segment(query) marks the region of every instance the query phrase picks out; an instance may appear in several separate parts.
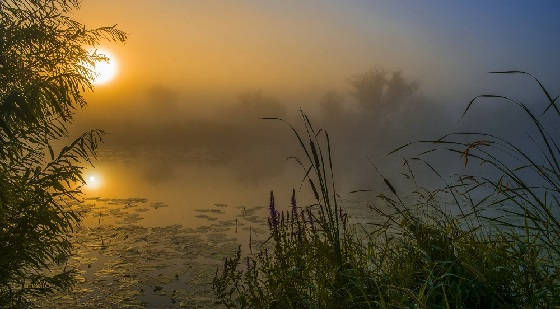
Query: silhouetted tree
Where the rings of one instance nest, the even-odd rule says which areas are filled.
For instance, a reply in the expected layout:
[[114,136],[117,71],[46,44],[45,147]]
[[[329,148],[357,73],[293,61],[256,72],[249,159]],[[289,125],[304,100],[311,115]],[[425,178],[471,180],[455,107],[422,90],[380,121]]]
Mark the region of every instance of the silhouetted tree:
[[356,75],[349,80],[352,87],[352,94],[364,109],[368,110],[372,109],[377,105],[381,104],[381,101],[386,83],[386,72],[377,70],[378,71],[370,71]]
[[400,71],[396,71],[391,74],[391,78],[387,82],[387,86],[386,90],[385,95],[386,100],[391,101],[397,103],[401,102],[404,98],[409,97],[415,94],[418,88],[417,82],[410,82],[404,79]]
[[389,73],[385,71],[377,70],[359,74],[350,79],[350,84],[352,87],[352,93],[362,108],[367,111],[372,111],[378,113],[389,112],[400,104],[404,99],[413,95],[417,89],[417,83],[406,81],[402,76],[400,71]]
[[79,8],[80,0],[1,0],[0,5],[0,307],[15,307],[24,306],[29,296],[40,295],[69,286],[72,282],[72,270],[55,271],[57,265],[63,265],[70,253],[69,234],[79,221],[79,215],[72,206],[80,199],[83,163],[90,161],[101,139],[102,131],[94,130],[87,132],[59,151],[54,151],[52,142],[68,135],[66,125],[71,121],[76,110],[87,105],[82,93],[92,87],[91,80],[95,75],[89,67],[106,58],[89,50],[103,40],[124,41],[127,35],[114,27],[90,29],[69,17],[69,11]]
[[343,104],[344,104],[344,96],[336,91],[328,91],[322,98],[320,102],[320,108],[324,118],[328,121],[335,120],[341,117],[344,112],[345,112]]

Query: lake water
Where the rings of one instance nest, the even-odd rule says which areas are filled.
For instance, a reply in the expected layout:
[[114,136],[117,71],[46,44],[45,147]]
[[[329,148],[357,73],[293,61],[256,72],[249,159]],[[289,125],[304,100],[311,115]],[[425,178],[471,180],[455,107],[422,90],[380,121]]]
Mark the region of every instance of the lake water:
[[[37,306],[45,308],[89,308],[93,307],[104,308],[216,308],[210,284],[218,266],[222,265],[225,258],[233,256],[240,244],[244,254],[257,249],[268,234],[267,217],[269,194],[274,189],[278,209],[288,209],[292,188],[296,189],[299,206],[309,205],[311,201],[307,183],[300,183],[305,171],[285,157],[294,154],[295,139],[282,142],[290,147],[262,142],[256,150],[249,141],[240,146],[238,141],[220,147],[230,152],[225,153],[209,144],[205,146],[211,153],[190,148],[170,147],[158,143],[156,139],[139,142],[125,138],[127,146],[122,148],[123,139],[117,134],[108,136],[93,167],[88,167],[84,173],[88,184],[85,188],[85,203],[75,206],[84,216],[82,225],[73,236],[74,254],[66,265],[78,269],[78,282],[71,292],[59,293],[37,301]],[[357,221],[367,207],[358,201],[348,201],[346,205]],[[157,146],[149,147],[152,142]]]
[[[245,252],[258,248],[267,235],[268,229],[266,218],[269,189],[276,189],[279,204],[288,205],[292,186],[286,181],[287,173],[277,178],[271,177],[260,183],[249,183],[237,180],[228,170],[178,161],[170,162],[174,167],[173,177],[164,181],[151,181],[141,166],[146,166],[145,158],[137,159],[117,158],[102,153],[94,168],[87,169],[86,174],[89,183],[85,190],[85,202],[74,206],[84,215],[82,225],[73,236],[74,254],[66,264],[77,269],[78,282],[71,292],[59,293],[37,301],[38,306],[44,308],[135,308],[139,307],[160,308],[215,308],[211,285],[217,267],[223,264],[223,259],[234,255],[240,244]],[[249,232],[251,241],[249,249]]]

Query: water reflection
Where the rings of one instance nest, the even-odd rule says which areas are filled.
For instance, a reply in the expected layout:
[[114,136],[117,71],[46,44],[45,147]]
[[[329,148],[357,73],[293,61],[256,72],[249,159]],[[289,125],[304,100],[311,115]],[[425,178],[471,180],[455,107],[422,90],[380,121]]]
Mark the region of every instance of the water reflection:
[[[232,256],[241,243],[244,254],[259,248],[268,236],[267,216],[268,190],[275,189],[279,205],[288,205],[292,187],[301,177],[299,169],[286,169],[284,174],[269,178],[263,183],[240,182],[226,169],[221,166],[196,165],[192,161],[168,160],[174,168],[174,177],[169,181],[151,182],[144,174],[144,166],[150,166],[138,157],[107,155],[100,157],[94,168],[86,171],[85,178],[87,182],[85,203],[73,205],[83,216],[82,226],[73,236],[74,254],[64,267],[76,267],[78,283],[71,292],[64,292],[36,302],[38,307],[87,308],[92,306],[128,308],[134,307],[167,308],[216,308],[210,285],[217,266],[222,265],[224,258]],[[299,192],[299,199],[304,205],[307,199],[303,192]]]
[[[237,177],[227,166],[219,165],[209,165],[205,162],[193,162],[193,160],[183,160],[172,155],[167,158],[167,163],[173,167],[173,172],[169,179],[154,182],[152,178],[146,176],[152,165],[154,158],[150,156],[124,156],[116,159],[114,155],[99,158],[91,170],[86,171],[86,177],[87,184],[85,192],[88,198],[99,197],[115,199],[127,199],[131,197],[145,198],[153,202],[159,202],[169,206],[161,209],[156,215],[146,214],[142,223],[146,226],[154,226],[176,224],[195,227],[203,224],[204,218],[196,216],[201,214],[194,210],[214,207],[214,204],[245,205],[254,206],[266,203],[269,190],[275,190],[288,202],[289,195],[293,186],[289,179],[296,180],[300,179],[301,170],[293,171],[294,176],[289,175],[289,169],[283,174],[268,178],[261,183],[251,183],[240,181]],[[228,209],[223,209],[224,214],[233,215]]]
[[226,204],[216,204],[209,208],[195,210],[202,223],[196,227],[177,224],[147,227],[143,223],[145,218],[156,217],[170,206],[163,202],[149,200],[145,198],[128,198],[124,199],[95,197],[86,199],[86,203],[73,205],[84,217],[84,224],[73,236],[74,254],[66,266],[77,268],[77,284],[70,293],[66,292],[36,302],[36,306],[46,308],[88,308],[92,306],[128,308],[143,306],[151,307],[204,308],[215,308],[211,287],[211,281],[217,266],[222,264],[224,258],[235,253],[239,243],[246,243],[250,230],[252,246],[260,246],[266,236],[265,217],[258,217],[257,213],[263,214],[264,207],[230,207]]

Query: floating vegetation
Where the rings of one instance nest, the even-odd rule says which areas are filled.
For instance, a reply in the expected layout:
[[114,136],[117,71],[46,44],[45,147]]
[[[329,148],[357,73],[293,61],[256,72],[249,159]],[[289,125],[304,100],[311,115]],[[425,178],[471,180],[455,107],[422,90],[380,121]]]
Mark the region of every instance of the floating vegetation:
[[161,208],[168,207],[168,205],[162,202],[152,202],[150,206],[151,207],[157,210],[157,209]]
[[195,209],[196,212],[207,213],[215,213],[219,214],[224,213],[224,211],[220,209]]
[[139,221],[144,219],[142,218],[144,217],[140,217],[140,215],[136,213],[132,214],[127,214],[123,221],[123,223],[128,223],[126,224],[135,223]]
[[259,210],[264,209],[264,207],[260,206],[258,206],[250,208],[243,206],[236,207],[241,210],[241,214],[240,212],[239,217],[247,217],[255,215],[255,213]]
[[[34,306],[41,308],[88,308],[94,307],[142,308],[146,307],[167,308],[216,308],[214,295],[211,289],[211,283],[217,266],[222,264],[224,259],[236,252],[239,243],[245,241],[243,237],[248,237],[248,232],[236,233],[243,227],[249,228],[249,224],[235,219],[235,214],[227,215],[223,211],[227,204],[214,204],[215,208],[194,210],[195,217],[207,220],[211,224],[192,227],[176,225],[148,227],[142,225],[143,218],[155,215],[156,210],[169,206],[162,202],[152,202],[148,204],[148,200],[140,198],[122,199],[111,199],[96,197],[74,207],[84,214],[84,225],[73,235],[74,253],[65,266],[76,269],[76,284],[71,290],[52,295],[44,299],[36,299]],[[245,221],[257,222],[251,224],[253,246],[260,244],[264,240],[256,240],[257,234],[265,235],[264,230],[265,219],[256,215],[256,208],[243,208],[242,213],[237,215]],[[150,207],[138,207],[145,203]],[[243,211],[251,215],[244,217]]]
[[151,210],[147,208],[136,208],[138,209],[134,209],[134,211],[139,212],[146,212]]
[[211,216],[200,214],[202,215],[197,215],[194,217],[204,219],[211,221],[215,221],[219,219],[215,217],[209,217]]

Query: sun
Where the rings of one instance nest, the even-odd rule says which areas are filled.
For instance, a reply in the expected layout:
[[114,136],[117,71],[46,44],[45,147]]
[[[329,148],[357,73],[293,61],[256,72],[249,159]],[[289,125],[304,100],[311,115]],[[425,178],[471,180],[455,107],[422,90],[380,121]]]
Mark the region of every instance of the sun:
[[90,190],[94,190],[100,188],[102,184],[102,180],[98,174],[94,174],[90,173],[91,174],[86,175],[85,180],[86,184],[86,188]]
[[92,50],[92,54],[100,55],[106,57],[108,61],[96,61],[93,66],[88,67],[94,72],[94,77],[92,81],[93,85],[103,85],[108,83],[112,81],[116,76],[118,72],[118,64],[115,56],[110,52],[106,50],[100,49]]

